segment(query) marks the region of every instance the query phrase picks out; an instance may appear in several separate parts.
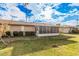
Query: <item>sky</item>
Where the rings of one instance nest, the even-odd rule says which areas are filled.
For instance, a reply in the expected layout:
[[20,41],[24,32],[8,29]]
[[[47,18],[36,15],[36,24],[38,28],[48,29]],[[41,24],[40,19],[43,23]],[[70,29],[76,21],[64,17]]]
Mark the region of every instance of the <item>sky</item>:
[[12,20],[19,21],[31,22],[35,22],[40,23],[40,22],[44,23],[55,24],[68,25],[72,26],[76,26],[77,22],[77,19],[79,19],[79,4],[77,3],[31,3],[27,4],[21,3],[0,3],[0,19]]

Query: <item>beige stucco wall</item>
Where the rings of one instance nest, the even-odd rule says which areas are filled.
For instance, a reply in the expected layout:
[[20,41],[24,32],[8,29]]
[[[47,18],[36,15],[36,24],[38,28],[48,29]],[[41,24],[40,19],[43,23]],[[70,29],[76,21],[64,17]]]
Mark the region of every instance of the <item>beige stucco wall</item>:
[[10,31],[21,31],[21,26],[10,26]]
[[30,31],[35,32],[35,27],[33,26],[19,26],[16,25],[8,27],[10,28],[10,31],[28,31],[29,32]]
[[26,26],[25,25],[24,30],[29,32],[30,31],[35,32],[35,27],[33,26]]
[[63,27],[59,29],[59,32],[65,33],[69,33],[70,30],[72,30],[68,27],[65,28]]

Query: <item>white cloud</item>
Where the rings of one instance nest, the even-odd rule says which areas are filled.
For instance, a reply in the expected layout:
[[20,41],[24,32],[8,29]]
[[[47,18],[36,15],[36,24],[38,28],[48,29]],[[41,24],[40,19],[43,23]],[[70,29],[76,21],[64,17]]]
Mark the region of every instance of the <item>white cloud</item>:
[[[39,5],[39,6],[37,6],[37,8],[33,8],[33,6],[30,7],[33,8],[32,13],[35,11],[34,15],[30,18],[31,21],[33,19],[33,20],[36,20],[37,19],[37,20],[40,19],[40,20],[48,20],[51,19],[51,15],[53,11],[52,11],[52,8],[50,6],[47,6],[45,7],[45,10],[42,9],[43,5]],[[36,11],[37,9],[39,9],[38,11]],[[39,13],[38,11],[40,11]],[[36,6],[36,5],[33,5]],[[33,11],[33,10],[35,10]],[[40,8],[40,9],[39,8]],[[38,14],[37,14],[38,13]]]
[[39,5],[36,3],[31,3],[26,6],[26,7],[31,10],[33,11],[31,12],[35,15],[39,14],[40,12],[41,14],[41,5],[43,4]]
[[69,6],[79,6],[79,3],[71,3],[73,4],[69,4]]
[[44,16],[43,18],[48,20],[51,19],[52,12],[53,12],[51,7],[49,6],[47,6],[44,12],[43,10],[41,13],[41,15],[45,15]]
[[[36,18],[37,20],[40,19],[40,20],[48,20],[49,23],[49,19],[51,22],[52,18],[51,18],[51,15],[53,13],[53,14],[58,14],[58,15],[63,14],[55,10],[55,9],[52,10],[52,7],[51,6],[47,6],[44,4],[42,3],[37,4],[37,3],[31,3],[26,6],[27,8],[32,10],[32,12],[35,15],[30,18],[27,19],[31,21],[31,20],[35,20]],[[3,19],[13,19],[13,20],[16,20],[18,21],[23,19],[25,21],[26,20],[26,17],[24,13],[20,11],[16,6],[17,6],[17,4],[12,4],[12,3],[11,4],[7,4],[3,6],[3,7],[7,8],[8,11],[7,12],[2,12],[3,13],[3,17],[2,17]],[[58,6],[59,4],[56,3],[56,4],[53,5],[53,7],[55,7]],[[11,16],[17,16],[17,18],[13,18]],[[43,10],[43,7],[45,7],[45,11]],[[44,15],[44,17],[42,17],[41,15]],[[4,15],[4,14],[6,14]],[[61,19],[61,20],[63,20]],[[61,17],[60,17],[61,18]],[[54,20],[53,20],[54,21]],[[56,20],[55,21],[56,21]]]
[[[41,20],[41,21],[45,20],[49,23],[53,24],[54,22],[54,24],[58,23],[72,25],[76,25],[76,21],[74,20],[69,21],[61,23],[64,19],[64,18],[69,16],[70,15],[75,15],[73,14],[79,15],[79,11],[77,9],[73,9],[72,12],[71,10],[69,14],[59,12],[56,10],[51,8],[53,7],[60,8],[57,6],[61,3],[54,3],[52,7],[48,5],[47,7],[44,3],[38,3],[40,4],[36,3],[29,3],[26,7],[31,10],[32,10],[32,12],[34,15],[30,18],[28,18],[28,21],[33,22],[31,21],[37,20]],[[7,9],[7,13],[6,11],[0,11],[0,14],[3,16],[1,17],[0,18],[5,19],[11,20],[12,19],[17,21],[21,20],[19,21],[25,21],[26,19],[26,17],[24,13],[19,10],[16,6],[18,5],[14,3],[15,4],[11,3],[10,4],[6,4],[0,5],[1,6]],[[52,19],[51,16],[52,14],[61,15],[66,15],[64,16],[58,16],[60,17],[56,19]],[[75,6],[73,5],[78,6],[79,4],[70,4],[70,6]],[[10,16],[15,16],[18,18],[13,18]],[[42,9],[45,7],[45,10]]]
[[57,6],[61,4],[62,3],[60,3],[54,3],[52,7],[60,8]]
[[[3,7],[7,9],[7,11],[0,11],[1,16],[2,15],[1,19],[12,20],[12,19],[17,21],[22,20],[26,21],[25,20],[25,14],[19,10],[16,6],[16,4],[9,3],[11,4],[7,4],[3,6]],[[16,18],[12,18],[11,16],[16,16]]]
[[69,21],[63,22],[62,25],[65,25],[76,26],[77,22],[76,20],[71,20]]
[[[29,9],[33,9],[34,11],[33,11],[36,14],[30,18],[30,21],[33,20],[37,19],[37,20],[40,19],[41,20],[42,19],[42,20],[49,20],[47,21],[48,23],[61,23],[64,20],[65,17],[69,16],[69,15],[73,15],[73,14],[65,14],[65,13],[62,13],[55,10],[55,9],[52,9],[52,7],[51,6],[46,6],[44,11],[42,9],[39,9],[39,10],[41,13],[38,13],[38,11],[36,11],[40,7],[41,8],[42,7],[42,5],[40,6],[40,5],[36,6],[37,4],[35,4],[36,5],[30,4]],[[59,18],[56,19],[53,19],[51,17],[52,14],[57,14],[57,15],[66,15],[62,17],[62,16],[59,16]],[[59,4],[54,4],[53,7],[57,7]],[[76,11],[76,9],[70,12],[75,12]],[[35,8],[32,7],[36,6]],[[43,15],[43,16],[40,16],[40,15]],[[37,15],[37,13],[39,14]],[[33,5],[33,6],[32,6]],[[39,6],[39,7],[38,6]],[[35,12],[34,11],[35,11]]]
[[[52,13],[60,15],[61,14],[63,14],[59,12],[54,9],[51,8],[53,7],[55,7],[59,5],[58,3],[54,4],[52,7],[50,6],[46,6],[45,4],[41,3],[37,4],[39,3],[30,3],[32,4],[28,4],[26,7],[29,9],[31,9],[33,14],[34,14],[30,19],[30,20],[33,19],[42,19],[51,20],[52,18],[51,17]],[[45,7],[45,10],[43,10],[43,7]],[[41,16],[42,15],[44,16]]]

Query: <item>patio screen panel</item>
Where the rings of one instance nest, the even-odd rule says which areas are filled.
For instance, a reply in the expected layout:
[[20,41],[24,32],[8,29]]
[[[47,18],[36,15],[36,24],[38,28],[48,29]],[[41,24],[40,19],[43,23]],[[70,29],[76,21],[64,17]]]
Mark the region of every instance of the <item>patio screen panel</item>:
[[47,26],[39,26],[39,32],[40,34],[51,33],[58,33],[58,28],[57,27]]

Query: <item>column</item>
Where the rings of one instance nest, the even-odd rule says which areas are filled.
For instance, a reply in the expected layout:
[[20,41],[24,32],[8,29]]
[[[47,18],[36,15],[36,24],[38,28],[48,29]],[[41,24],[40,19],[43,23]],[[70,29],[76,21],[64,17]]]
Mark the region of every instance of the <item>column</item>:
[[10,31],[11,37],[15,36],[13,35],[13,31]]
[[25,31],[23,31],[23,36],[25,36]]
[[25,33],[24,26],[21,26],[21,31],[23,32],[23,36],[25,36]]
[[38,36],[39,32],[39,26],[37,26],[36,29],[36,36]]

